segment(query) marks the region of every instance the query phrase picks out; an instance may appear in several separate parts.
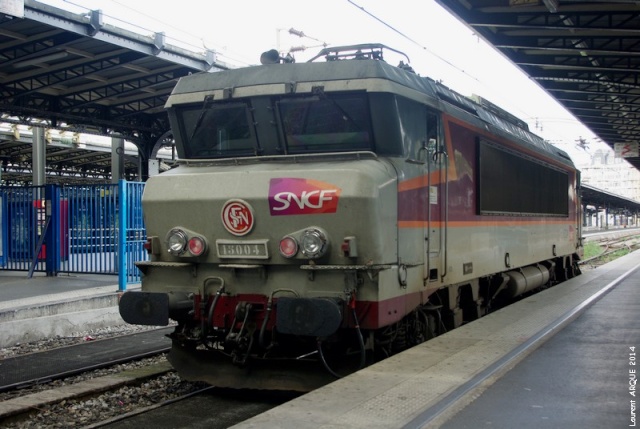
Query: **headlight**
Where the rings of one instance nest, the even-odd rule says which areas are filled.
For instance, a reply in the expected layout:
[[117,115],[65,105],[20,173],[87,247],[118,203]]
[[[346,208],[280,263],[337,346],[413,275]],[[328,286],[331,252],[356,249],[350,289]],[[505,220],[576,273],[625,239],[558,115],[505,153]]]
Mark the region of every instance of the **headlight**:
[[179,229],[172,229],[167,235],[166,239],[167,249],[170,254],[175,255],[181,255],[185,250],[187,245],[188,239],[186,233]]
[[307,257],[313,259],[319,258],[324,255],[328,247],[328,241],[325,233],[318,229],[308,229],[303,234],[301,240],[301,252]]

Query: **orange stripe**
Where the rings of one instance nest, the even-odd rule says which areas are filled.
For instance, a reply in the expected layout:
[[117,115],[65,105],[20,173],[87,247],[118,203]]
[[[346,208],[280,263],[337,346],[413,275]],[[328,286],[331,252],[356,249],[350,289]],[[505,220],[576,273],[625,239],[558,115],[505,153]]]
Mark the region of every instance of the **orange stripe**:
[[403,181],[398,184],[398,191],[401,192],[416,189],[422,188],[426,188],[428,183],[429,183],[433,186],[441,183],[441,176],[443,175],[441,171],[437,171],[430,173],[430,175],[423,175]]
[[[495,220],[493,221],[449,221],[447,226],[451,228],[486,227],[500,227],[523,226],[534,226],[538,225],[542,226],[547,225],[575,225],[575,221],[561,220],[547,220],[543,221],[537,220],[501,220],[499,221]],[[407,229],[414,228],[424,228],[428,226],[435,228],[441,228],[445,226],[445,222],[431,222],[430,224],[426,221],[398,221],[398,227]]]

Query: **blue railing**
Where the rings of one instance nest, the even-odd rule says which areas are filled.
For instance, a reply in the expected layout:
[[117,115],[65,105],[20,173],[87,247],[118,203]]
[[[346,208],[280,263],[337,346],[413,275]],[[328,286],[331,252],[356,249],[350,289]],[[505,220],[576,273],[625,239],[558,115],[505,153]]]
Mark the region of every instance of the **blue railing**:
[[117,270],[118,198],[118,185],[89,185],[87,186],[70,186],[61,188],[61,197],[59,202],[60,216],[66,227],[64,233],[66,234],[62,239],[64,248],[69,250],[61,256],[59,272],[76,273],[116,274]]
[[134,182],[127,182],[122,179],[119,183],[119,190],[122,197],[120,200],[119,221],[123,228],[120,229],[119,240],[119,248],[124,250],[118,254],[120,255],[118,271],[119,273],[119,289],[125,291],[127,283],[140,283],[140,271],[134,266],[136,261],[148,260],[148,255],[143,246],[146,241],[146,233],[142,210],[142,195],[144,188],[144,183]]
[[141,204],[144,182],[128,182],[123,180],[117,185],[89,185],[60,187],[53,185],[34,187],[0,187],[2,228],[0,232],[0,270],[29,271],[29,277],[35,271],[45,272],[49,275],[67,273],[119,274],[119,289],[126,290],[126,285],[140,282],[140,275],[133,262],[148,259],[143,247],[146,237]]
[[23,271],[44,271],[47,246],[44,242],[44,234],[47,223],[45,186],[37,187],[11,187],[1,188],[2,208],[2,238],[1,242],[2,256],[2,264],[4,269]]

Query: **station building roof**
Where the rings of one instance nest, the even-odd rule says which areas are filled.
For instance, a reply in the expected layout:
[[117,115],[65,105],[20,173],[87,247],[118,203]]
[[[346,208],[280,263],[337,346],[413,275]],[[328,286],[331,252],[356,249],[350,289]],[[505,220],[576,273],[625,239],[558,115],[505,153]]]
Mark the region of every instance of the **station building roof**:
[[635,201],[609,192],[605,190],[599,189],[582,183],[581,190],[582,201],[584,206],[594,206],[597,210],[607,208],[605,209],[615,212],[620,212],[628,214],[640,214],[640,202]]

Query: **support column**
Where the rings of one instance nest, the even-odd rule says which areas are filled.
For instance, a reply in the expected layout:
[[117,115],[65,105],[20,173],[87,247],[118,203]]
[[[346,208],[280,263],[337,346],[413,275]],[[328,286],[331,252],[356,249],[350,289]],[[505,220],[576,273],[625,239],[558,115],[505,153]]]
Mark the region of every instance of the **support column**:
[[[118,216],[119,227],[118,232],[118,249],[127,249],[127,229],[128,211],[127,184],[125,180],[121,180],[118,184],[118,203],[119,207]],[[127,250],[119,250],[118,269],[118,290],[120,294],[126,291],[127,283],[127,273],[128,265]]]
[[112,168],[112,173],[111,184],[118,184],[119,180],[124,178],[124,138],[117,135],[113,135],[112,138],[111,164]]
[[137,181],[142,181],[144,171],[143,168],[144,163],[143,160],[144,158],[139,148],[138,150],[138,154],[137,161],[138,159],[137,172]]
[[46,216],[48,219],[48,227],[45,232],[46,254],[45,262],[46,276],[57,276],[60,268],[61,251],[62,247],[61,245],[60,218],[60,188],[55,185],[47,185],[45,188]]
[[40,127],[33,127],[32,148],[32,186],[41,186],[46,184],[46,144],[44,136],[44,129]]

